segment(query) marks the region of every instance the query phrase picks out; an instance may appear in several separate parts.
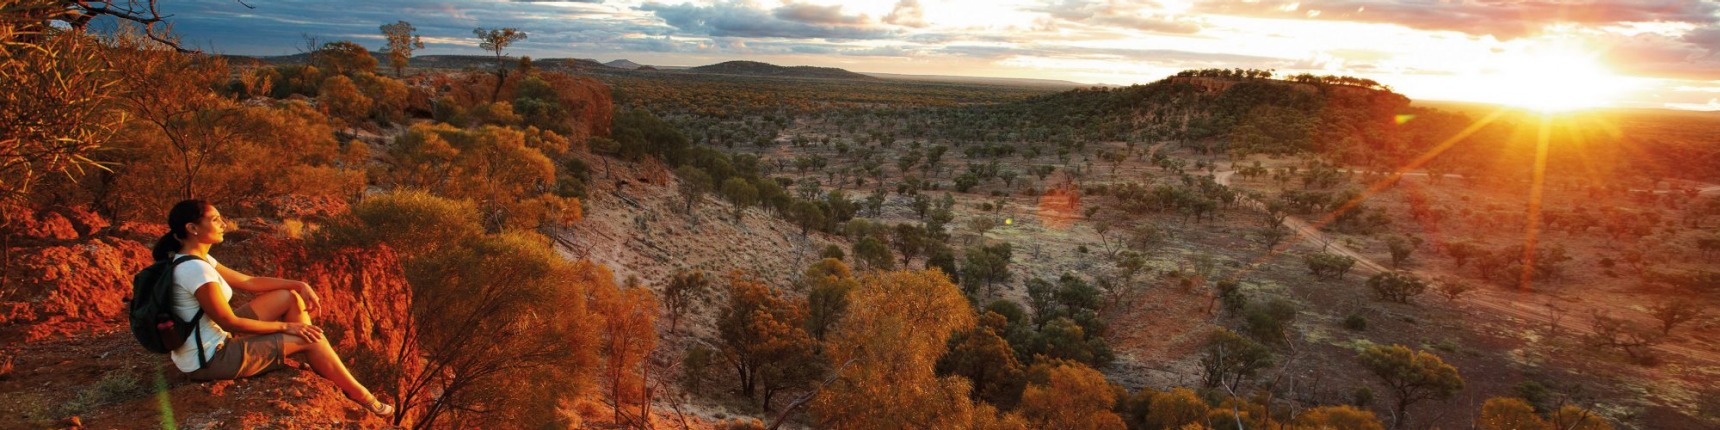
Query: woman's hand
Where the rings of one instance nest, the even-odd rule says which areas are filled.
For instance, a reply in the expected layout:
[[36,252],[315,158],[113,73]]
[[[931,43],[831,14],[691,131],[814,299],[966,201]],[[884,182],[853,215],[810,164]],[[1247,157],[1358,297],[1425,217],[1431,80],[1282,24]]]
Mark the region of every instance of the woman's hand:
[[311,288],[308,283],[298,282],[298,285],[294,289],[304,302],[306,312],[312,312],[320,307],[320,298]]
[[315,343],[321,341],[324,335],[322,329],[314,325],[301,323],[289,322],[284,324],[283,333],[300,337],[311,343]]

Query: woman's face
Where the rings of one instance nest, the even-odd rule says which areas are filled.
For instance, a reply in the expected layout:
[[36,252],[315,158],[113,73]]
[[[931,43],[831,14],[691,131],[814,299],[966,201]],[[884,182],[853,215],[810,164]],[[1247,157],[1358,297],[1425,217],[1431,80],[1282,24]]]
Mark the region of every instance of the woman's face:
[[224,233],[229,228],[228,221],[222,217],[217,209],[211,206],[205,214],[203,218],[196,222],[187,225],[187,231],[189,235],[184,242],[191,243],[217,244],[224,241]]

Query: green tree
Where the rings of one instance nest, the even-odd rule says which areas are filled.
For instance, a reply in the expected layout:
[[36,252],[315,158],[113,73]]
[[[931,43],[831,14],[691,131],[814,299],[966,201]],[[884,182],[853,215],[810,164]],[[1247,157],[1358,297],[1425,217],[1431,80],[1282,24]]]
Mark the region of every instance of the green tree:
[[758,197],[758,191],[744,178],[736,176],[724,180],[722,187],[722,193],[731,203],[733,207],[733,214],[736,221],[740,221],[746,208],[756,204]]
[[979,184],[980,180],[978,176],[972,173],[963,173],[954,180],[954,186],[957,192],[966,193]]
[[508,46],[514,43],[527,38],[527,33],[510,27],[491,29],[477,28],[473,30],[474,35],[479,39],[481,48],[494,53],[496,61],[496,75],[498,80],[492,95],[492,103],[499,98],[499,93],[507,74],[506,64],[503,60],[503,53]]
[[858,284],[849,267],[836,259],[826,258],[808,267],[803,275],[803,279],[808,285],[807,305],[808,309],[807,330],[815,339],[824,340],[831,330],[841,319],[847,310],[850,293]]
[[1246,381],[1260,371],[1272,365],[1271,353],[1265,346],[1223,328],[1213,330],[1203,346],[1203,354],[1200,360],[1204,385],[1209,388],[1224,386],[1232,392],[1237,392]]
[[1428,286],[1426,281],[1410,273],[1398,271],[1376,274],[1367,281],[1367,286],[1375,292],[1380,298],[1400,303],[1407,303],[1411,298],[1424,292]]
[[1393,267],[1397,268],[1401,268],[1403,263],[1409,258],[1416,248],[1423,241],[1419,238],[1411,238],[1398,236],[1394,236],[1387,239],[1388,249],[1393,263]]
[[1012,277],[1008,267],[1011,259],[1012,249],[1010,243],[1001,243],[995,245],[972,247],[965,250],[962,268],[962,277],[974,291],[982,287],[989,292],[993,290],[995,284],[1008,281]]
[[914,257],[918,256],[927,250],[930,240],[926,236],[923,226],[918,226],[907,223],[900,223],[895,226],[891,238],[891,243],[902,256],[902,267],[907,268]]
[[1293,302],[1280,298],[1275,298],[1268,301],[1245,304],[1244,319],[1244,331],[1251,337],[1262,342],[1270,344],[1283,344],[1287,338],[1297,314],[1297,309]]
[[711,191],[713,184],[713,178],[702,169],[689,165],[684,165],[675,169],[675,174],[679,178],[678,187],[688,215],[692,215],[694,206],[707,192]]
[[1312,274],[1321,279],[1328,280],[1341,278],[1355,265],[1355,259],[1344,255],[1321,252],[1303,256],[1306,264]]
[[1364,367],[1380,379],[1395,397],[1396,402],[1393,407],[1393,428],[1401,428],[1407,424],[1409,407],[1426,400],[1447,399],[1465,386],[1456,368],[1445,363],[1439,357],[1424,351],[1414,351],[1401,345],[1387,346],[1372,346],[1362,351],[1358,356]]
[[1661,323],[1661,336],[1667,336],[1676,325],[1697,319],[1702,313],[1701,305],[1695,301],[1686,299],[1669,299],[1654,304],[1649,307],[1652,316]]
[[894,266],[894,259],[886,244],[875,237],[867,236],[855,243],[854,247],[855,261],[865,270],[892,270]]
[[390,64],[396,71],[397,77],[403,76],[403,71],[412,55],[414,50],[421,49],[425,47],[419,35],[415,34],[416,28],[411,24],[403,20],[396,23],[381,25],[380,29],[386,40],[387,46],[384,51],[388,56]]
[[958,335],[953,339],[948,352],[938,360],[937,368],[938,374],[952,374],[966,378],[971,385],[973,398],[1007,409],[1016,405],[1025,380],[1025,372],[1009,343],[999,335],[1008,325],[1006,317],[994,312],[986,312],[980,319],[980,323],[972,330]]
[[[822,229],[826,222],[826,213],[817,203],[807,200],[797,200],[788,207],[788,214],[790,218],[794,223],[802,228],[802,234],[808,234],[814,227]],[[857,257],[861,251],[856,250]]]
[[670,318],[670,331],[675,332],[678,327],[678,321],[696,300],[702,299],[708,294],[710,281],[705,272],[696,270],[684,271],[678,272],[672,276],[669,282],[663,289],[663,298],[662,303]]

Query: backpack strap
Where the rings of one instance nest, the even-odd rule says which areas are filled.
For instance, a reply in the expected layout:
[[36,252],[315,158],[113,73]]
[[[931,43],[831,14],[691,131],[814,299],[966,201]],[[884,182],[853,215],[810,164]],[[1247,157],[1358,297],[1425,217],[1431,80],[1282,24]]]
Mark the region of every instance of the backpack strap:
[[[194,339],[198,350],[197,358],[199,363],[199,370],[207,366],[207,360],[201,337],[201,329],[197,324],[204,315],[204,310],[200,308],[189,321],[192,327]],[[164,278],[171,285],[174,271],[179,264],[193,260],[202,260],[196,255],[183,255],[172,262],[165,274]]]
[[195,338],[198,352],[197,356],[199,364],[199,370],[207,366],[207,359],[205,355],[205,350],[201,340],[201,331],[200,326],[196,324],[204,315],[204,311],[200,308],[191,319],[193,334]]

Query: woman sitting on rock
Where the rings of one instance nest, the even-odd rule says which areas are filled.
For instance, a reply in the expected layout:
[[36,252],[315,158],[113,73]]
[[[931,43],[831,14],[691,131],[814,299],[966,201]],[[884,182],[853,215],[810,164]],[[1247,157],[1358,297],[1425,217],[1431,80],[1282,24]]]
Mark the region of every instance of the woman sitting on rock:
[[[320,299],[308,284],[299,281],[246,275],[219,263],[208,252],[212,245],[223,242],[227,223],[216,208],[203,200],[184,200],[172,207],[168,216],[169,231],[153,247],[153,256],[158,260],[193,255],[199,258],[182,263],[173,269],[173,288],[170,294],[172,311],[180,318],[188,321],[201,309],[206,317],[194,322],[196,330],[171,356],[176,366],[194,380],[213,380],[245,378],[288,366],[285,357],[299,354],[317,374],[334,382],[346,395],[371,413],[389,417],[395,408],[378,400],[352,376],[325,337],[322,329],[312,324],[309,313],[317,309]],[[258,294],[243,307],[233,308],[229,303],[234,287]]]

